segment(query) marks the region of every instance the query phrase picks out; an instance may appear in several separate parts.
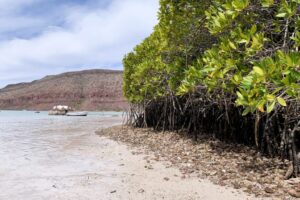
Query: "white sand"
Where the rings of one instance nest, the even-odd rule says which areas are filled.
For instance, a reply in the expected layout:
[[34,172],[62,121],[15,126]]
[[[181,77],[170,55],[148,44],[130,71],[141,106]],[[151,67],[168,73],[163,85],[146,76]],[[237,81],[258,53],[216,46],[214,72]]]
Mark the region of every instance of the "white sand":
[[[50,132],[55,133],[66,132],[66,134],[48,136],[47,140],[42,139],[41,148],[35,147],[33,153],[20,155],[13,160],[10,157],[2,158],[3,165],[0,166],[0,200],[7,200],[84,200],[101,200],[130,199],[134,200],[147,199],[151,200],[158,199],[168,199],[173,200],[180,199],[185,200],[192,199],[215,200],[253,199],[243,193],[237,193],[235,190],[215,185],[206,180],[200,180],[196,178],[181,179],[179,171],[176,169],[167,168],[161,163],[151,163],[154,169],[146,169],[144,166],[148,164],[144,158],[145,155],[132,155],[131,150],[124,145],[115,142],[98,136],[91,130],[96,128],[92,127],[85,128],[81,126],[70,129],[58,126]],[[121,119],[117,117],[104,119],[99,122],[99,126],[105,127],[120,123]],[[43,144],[50,146],[52,148],[42,148]],[[40,139],[33,142],[39,143]],[[165,176],[170,180],[164,180]],[[8,163],[15,162],[14,165]]]

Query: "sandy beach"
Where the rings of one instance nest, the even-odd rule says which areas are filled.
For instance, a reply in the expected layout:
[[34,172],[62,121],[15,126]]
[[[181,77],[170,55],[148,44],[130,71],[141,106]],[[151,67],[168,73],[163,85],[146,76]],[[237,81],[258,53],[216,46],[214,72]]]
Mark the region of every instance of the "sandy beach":
[[[59,200],[74,199],[78,200],[115,199],[152,199],[226,199],[253,199],[244,193],[231,189],[215,185],[207,180],[196,178],[182,179],[179,170],[175,168],[167,168],[163,163],[148,160],[147,155],[138,153],[124,145],[95,134],[96,127],[101,129],[122,123],[122,117],[104,117],[100,119],[72,119],[68,122],[73,124],[72,128],[64,122],[54,118],[49,125],[39,129],[40,133],[34,136],[36,138],[26,141],[22,140],[20,144],[15,140],[10,143],[2,138],[4,144],[0,148],[2,157],[2,164],[0,167],[0,183],[1,187],[0,200]],[[10,145],[18,145],[16,149],[10,149]],[[41,134],[44,130],[45,134]]]
[[191,199],[189,200],[200,199],[206,200],[217,199],[254,199],[244,193],[235,191],[235,190],[215,185],[207,180],[197,178],[181,179],[181,172],[175,168],[167,168],[163,163],[150,160],[149,156],[142,153],[134,151],[123,144],[117,143],[113,141],[102,138],[106,143],[106,148],[102,149],[102,155],[108,159],[112,156],[114,158],[115,164],[112,168],[112,174],[119,181],[109,187],[105,188],[103,195],[103,199],[133,199],[131,200],[146,199],[152,200],[155,199],[184,200]]
[[[150,128],[133,128],[125,125],[108,128],[97,132],[97,135],[117,141],[121,144],[126,144],[135,155],[148,155],[143,158],[147,163],[144,168],[157,170],[154,165],[159,164],[163,164],[165,168],[178,170],[175,174],[175,181],[180,184],[187,183],[188,187],[194,185],[196,189],[188,194],[200,194],[191,197],[197,199],[215,199],[226,187],[232,189],[226,189],[223,198],[227,196],[229,191],[239,192],[236,198],[246,199],[245,193],[253,197],[264,199],[293,199],[299,196],[300,182],[299,178],[284,179],[286,171],[289,165],[289,161],[283,161],[278,158],[268,158],[258,154],[256,150],[250,147],[229,143],[225,143],[215,139],[207,137],[200,138],[196,141],[183,132],[161,131],[154,131]],[[175,194],[178,194],[182,186],[177,187]],[[202,184],[196,183],[198,179]],[[158,168],[162,172],[164,168]],[[169,177],[165,178],[168,182]],[[181,179],[177,179],[179,175]],[[168,174],[168,172],[163,173]]]

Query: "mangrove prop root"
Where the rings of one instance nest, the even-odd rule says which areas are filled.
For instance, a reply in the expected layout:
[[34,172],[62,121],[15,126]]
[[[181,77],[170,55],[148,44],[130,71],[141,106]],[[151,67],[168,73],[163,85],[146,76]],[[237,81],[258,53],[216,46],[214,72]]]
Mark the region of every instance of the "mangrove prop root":
[[190,97],[181,98],[167,97],[161,99],[140,104],[132,104],[127,117],[127,124],[137,127],[151,127],[155,130],[174,130],[172,131],[184,130],[194,138],[197,139],[198,136],[203,135],[210,136],[226,142],[238,143],[254,147],[264,155],[272,157],[276,156],[280,156],[284,159],[290,159],[294,164],[287,170],[286,178],[299,175],[300,163],[300,109],[297,103],[285,109],[278,109],[272,113],[263,115],[249,114],[246,116],[242,116],[242,108],[238,108],[228,101],[224,101],[217,102],[206,100],[200,97],[193,97],[193,101]]

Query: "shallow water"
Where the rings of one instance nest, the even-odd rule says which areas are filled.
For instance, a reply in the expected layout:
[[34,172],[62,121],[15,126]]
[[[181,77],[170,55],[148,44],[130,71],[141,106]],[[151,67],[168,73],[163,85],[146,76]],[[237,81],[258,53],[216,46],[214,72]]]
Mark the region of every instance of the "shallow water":
[[[189,179],[182,179],[179,170],[174,168],[166,168],[161,162],[149,161],[149,155],[141,154],[137,155],[131,151],[141,151],[141,149],[131,149],[124,145],[95,134],[95,130],[122,123],[121,113],[93,113],[87,117],[48,116],[45,112],[38,114],[26,111],[21,112],[9,111],[1,111],[0,117],[0,200],[122,200],[126,199],[138,200],[143,199],[147,200],[160,199],[170,200],[197,199],[209,200],[214,199],[232,200],[249,199],[245,194],[235,194],[233,190],[228,189],[217,186],[206,180],[200,180],[196,177]],[[151,162],[152,170],[145,168]],[[167,182],[166,177],[170,178]]]
[[[38,114],[30,111],[0,111],[0,156],[1,160],[0,167],[0,199],[63,199],[64,195],[58,196],[52,196],[57,194],[55,190],[66,192],[76,188],[76,184],[80,183],[84,184],[88,183],[87,179],[89,174],[102,173],[114,162],[108,159],[101,159],[100,151],[102,146],[107,145],[107,141],[102,140],[93,132],[97,129],[121,123],[121,117],[122,113],[110,112],[89,113],[88,117],[47,116],[47,112],[42,112]],[[113,183],[113,178],[108,180]]]

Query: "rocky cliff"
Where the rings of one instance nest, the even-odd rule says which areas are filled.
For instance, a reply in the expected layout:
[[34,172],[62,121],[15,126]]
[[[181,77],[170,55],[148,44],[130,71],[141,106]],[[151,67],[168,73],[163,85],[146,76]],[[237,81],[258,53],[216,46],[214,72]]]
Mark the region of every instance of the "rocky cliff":
[[53,106],[58,104],[71,106],[78,110],[100,111],[103,110],[126,110],[127,104],[122,94],[122,77],[123,73],[121,71],[103,70],[87,70],[85,71],[64,73],[59,75],[49,76],[39,80],[34,81],[30,83],[24,83],[9,85],[2,89],[0,89],[0,109],[17,109],[40,110],[50,110]]

